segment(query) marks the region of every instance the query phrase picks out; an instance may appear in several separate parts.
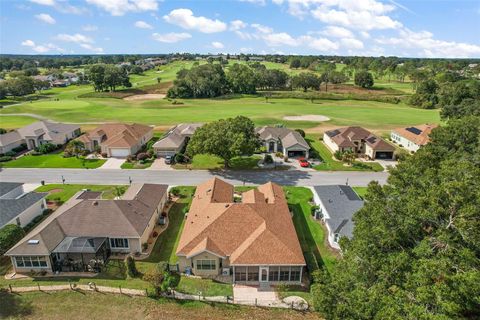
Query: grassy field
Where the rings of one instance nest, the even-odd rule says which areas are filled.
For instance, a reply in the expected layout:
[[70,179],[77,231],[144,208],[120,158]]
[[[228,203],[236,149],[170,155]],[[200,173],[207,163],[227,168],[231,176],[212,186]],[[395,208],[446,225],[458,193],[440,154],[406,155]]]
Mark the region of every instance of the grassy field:
[[19,295],[14,295],[6,293],[0,293],[0,318],[7,319],[63,320],[92,319],[175,319],[198,320],[202,319],[221,320],[237,319],[241,320],[252,319],[265,320],[270,319],[287,320],[294,320],[298,319],[307,320],[320,319],[317,313],[302,313],[289,310],[272,308],[257,308],[223,304],[209,304],[196,301],[180,301],[164,299],[155,299],[122,295],[116,295],[86,292],[79,292],[63,291],[54,293],[27,293]]
[[97,159],[86,159],[73,157],[65,158],[63,156],[63,152],[54,153],[43,155],[34,156],[32,155],[27,155],[11,161],[0,163],[0,167],[11,168],[79,168],[92,169],[97,168],[104,164],[107,160]]
[[[213,170],[220,169],[224,168],[224,161],[220,158],[218,156],[206,154],[200,154],[194,156],[191,164],[175,164],[173,167],[176,169],[186,169],[209,170]],[[253,169],[258,168],[258,163],[261,157],[257,155],[246,157],[236,157],[230,160],[230,169],[239,170]]]
[[0,128],[7,129],[7,130],[25,126],[30,124],[38,120],[34,118],[26,116],[2,116],[4,117],[0,117]]
[[70,184],[49,184],[42,186],[38,187],[35,191],[40,192],[49,192],[49,194],[46,198],[47,201],[57,200],[65,202],[69,199],[76,193],[84,189],[87,189],[91,191],[98,191],[103,192],[102,197],[104,199],[112,199],[119,195],[121,195],[127,190],[127,186],[98,185],[92,185]]
[[379,163],[375,162],[371,162],[367,163],[358,161],[356,161],[350,166],[345,166],[343,162],[334,160],[332,154],[324,144],[319,139],[320,135],[310,135],[305,138],[322,161],[322,163],[318,165],[314,166],[314,169],[321,171],[383,171],[384,169]]

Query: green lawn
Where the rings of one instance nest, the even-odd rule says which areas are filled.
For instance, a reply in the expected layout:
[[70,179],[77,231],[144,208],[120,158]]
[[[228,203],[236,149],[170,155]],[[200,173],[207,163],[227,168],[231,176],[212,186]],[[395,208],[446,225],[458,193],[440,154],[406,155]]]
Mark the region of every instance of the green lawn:
[[272,319],[285,320],[294,320],[298,319],[307,320],[320,319],[318,314],[298,312],[279,308],[259,308],[217,303],[204,303],[197,301],[180,301],[163,298],[157,299],[150,298],[77,291],[62,291],[58,292],[35,292],[19,294],[11,294],[4,292],[0,292],[0,319],[7,319],[61,320],[68,319],[72,320],[87,319],[187,319],[191,320],[208,319],[217,320],[244,319],[268,320]]
[[[51,193],[46,197],[47,201],[58,200],[65,203],[69,199],[76,193],[81,190],[86,189],[93,191],[99,191],[103,192],[102,197],[104,199],[112,199],[118,195],[122,195],[128,187],[126,186],[99,185],[69,184],[50,184],[38,187],[35,191],[40,192],[47,192]],[[50,192],[53,190],[55,192]]]
[[362,198],[364,198],[368,188],[366,187],[352,187],[357,194]]
[[289,206],[294,212],[293,220],[302,249],[306,260],[307,266],[310,272],[322,268],[329,270],[333,268],[337,258],[335,253],[327,246],[325,231],[319,222],[314,220],[311,214],[311,206],[309,202],[313,197],[312,193],[309,189],[301,187],[283,187],[286,194]]
[[0,116],[0,128],[7,129],[7,130],[25,126],[37,121],[39,121],[36,119],[31,117],[25,116]]
[[106,160],[96,159],[86,159],[73,157],[65,158],[63,156],[63,152],[54,153],[43,155],[34,156],[32,155],[27,155],[14,160],[8,162],[0,163],[0,167],[11,168],[79,168],[92,169],[97,168],[104,164]]
[[[204,154],[200,154],[194,156],[191,164],[175,164],[173,167],[176,169],[192,169],[207,170],[224,169],[224,161],[219,157],[214,155]],[[259,155],[255,155],[248,157],[236,157],[230,160],[230,169],[238,170],[253,169],[258,168],[258,163],[261,158]]]
[[334,160],[332,154],[328,148],[319,139],[319,135],[310,135],[306,137],[306,138],[313,150],[318,156],[322,161],[322,163],[313,167],[314,169],[322,171],[383,171],[384,169],[379,163],[375,162],[365,163],[366,162],[355,161],[352,166],[345,166],[343,162]]
[[186,277],[181,277],[177,290],[180,292],[194,294],[199,294],[201,291],[203,296],[233,296],[233,288],[231,284],[218,283],[209,279],[202,279]]

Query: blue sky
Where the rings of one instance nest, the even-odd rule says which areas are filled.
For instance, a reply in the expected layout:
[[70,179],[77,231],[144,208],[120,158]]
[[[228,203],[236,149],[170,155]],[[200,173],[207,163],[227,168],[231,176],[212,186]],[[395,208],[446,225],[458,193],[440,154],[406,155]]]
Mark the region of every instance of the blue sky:
[[187,52],[198,53],[254,53],[258,54],[277,53],[285,54],[391,55],[414,57],[480,57],[480,1],[350,0],[243,0],[213,1],[195,0],[191,1],[127,0],[1,0],[0,5],[0,52],[20,54],[89,54],[152,53]]

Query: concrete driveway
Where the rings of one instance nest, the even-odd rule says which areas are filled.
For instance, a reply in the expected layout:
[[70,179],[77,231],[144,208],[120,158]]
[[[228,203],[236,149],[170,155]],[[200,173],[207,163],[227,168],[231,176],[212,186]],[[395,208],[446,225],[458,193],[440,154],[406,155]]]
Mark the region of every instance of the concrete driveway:
[[108,160],[98,169],[121,169],[121,165],[126,161],[126,159],[120,158],[108,158]]
[[169,165],[165,164],[165,159],[163,158],[157,158],[159,159],[155,159],[151,166],[145,170],[176,170]]

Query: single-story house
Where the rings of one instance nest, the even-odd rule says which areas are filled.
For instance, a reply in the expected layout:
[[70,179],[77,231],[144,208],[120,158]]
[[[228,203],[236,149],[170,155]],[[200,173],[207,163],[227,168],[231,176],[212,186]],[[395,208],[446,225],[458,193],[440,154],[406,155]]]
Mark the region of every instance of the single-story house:
[[429,136],[432,130],[439,126],[438,125],[430,124],[421,125],[404,128],[400,128],[396,129],[391,132],[391,140],[395,143],[411,152],[415,152],[421,147],[427,144],[430,140]]
[[233,283],[264,284],[286,283],[297,284],[301,283],[303,269],[306,264],[283,191],[280,186],[270,182],[243,193],[240,201],[238,197],[234,202],[234,186],[215,177],[203,183],[197,187],[177,248],[178,266],[181,272],[209,278],[233,276]]
[[328,241],[331,247],[336,249],[340,249],[339,243],[339,239],[344,236],[350,239],[353,235],[354,222],[352,220],[353,214],[363,207],[364,202],[349,185],[324,185],[313,187],[314,191],[314,201],[319,208],[315,213],[315,219],[321,219],[325,224],[328,231]]
[[78,140],[84,143],[86,150],[93,151],[100,149],[101,153],[106,153],[108,157],[125,157],[137,153],[153,136],[153,127],[136,123],[132,124],[116,123],[107,123],[96,128],[79,137]]
[[108,200],[100,199],[101,193],[97,192],[81,191],[74,196],[43,221],[8,251],[5,255],[10,257],[15,273],[27,273],[31,271],[62,272],[69,272],[98,271],[105,265],[111,252],[133,254],[144,251],[141,244],[146,243],[154,228],[157,223],[168,197],[167,186],[156,184],[133,184],[119,200]]
[[203,125],[199,123],[184,123],[176,126],[172,128],[158,141],[153,145],[153,148],[158,157],[174,156],[176,154],[182,152],[189,140],[193,135],[198,128]]
[[0,153],[5,153],[24,143],[26,144],[29,150],[33,149],[45,143],[50,143],[58,145],[62,145],[70,140],[79,136],[81,132],[79,125],[66,124],[43,120],[42,120],[4,134],[0,135]]
[[15,224],[21,227],[25,227],[29,223],[36,217],[42,214],[47,207],[45,199],[48,193],[26,192],[22,183],[0,182],[0,228],[8,224]]
[[349,151],[353,152],[358,156],[364,156],[370,159],[393,159],[394,155],[395,147],[391,145],[382,139],[376,136],[369,131],[361,127],[355,126],[345,127],[327,131],[323,134],[323,140],[326,146],[333,152],[339,151],[344,152]]
[[265,126],[255,129],[262,143],[265,147],[267,152],[271,153],[276,152],[281,152],[287,157],[304,157],[308,159],[310,147],[303,137],[297,131],[282,127],[271,127]]

